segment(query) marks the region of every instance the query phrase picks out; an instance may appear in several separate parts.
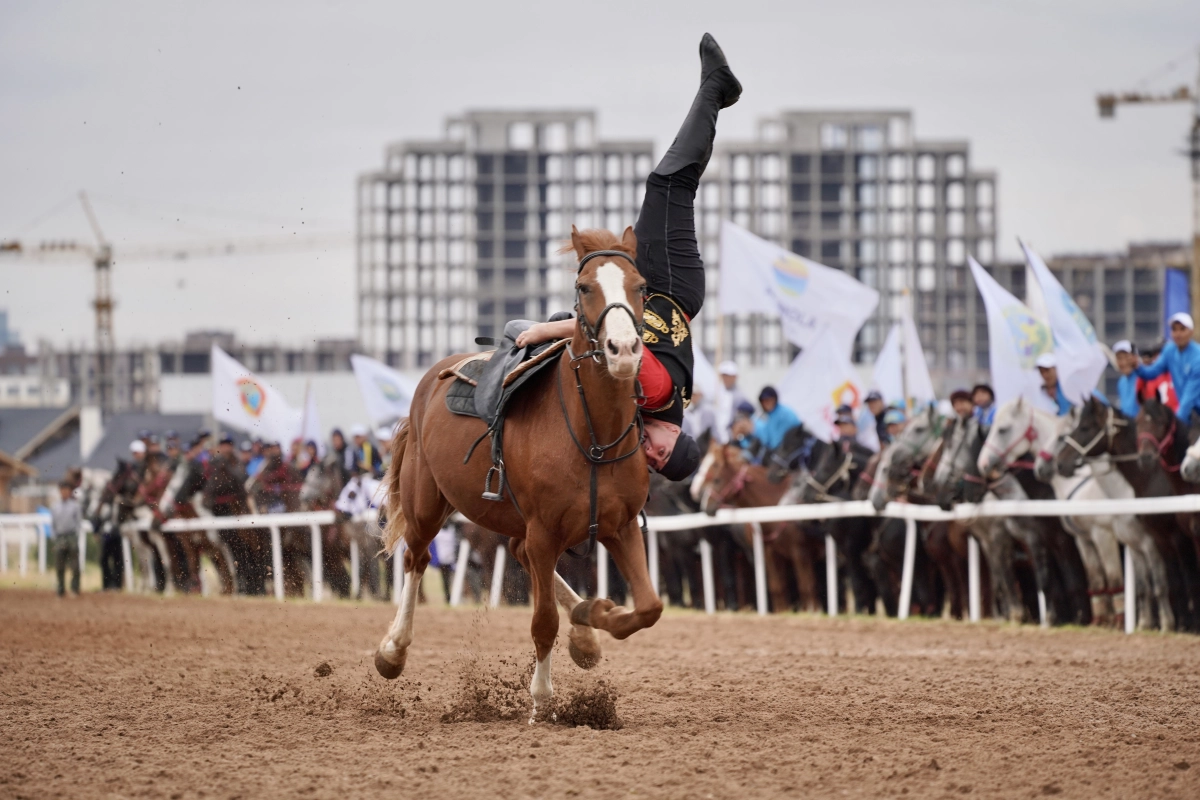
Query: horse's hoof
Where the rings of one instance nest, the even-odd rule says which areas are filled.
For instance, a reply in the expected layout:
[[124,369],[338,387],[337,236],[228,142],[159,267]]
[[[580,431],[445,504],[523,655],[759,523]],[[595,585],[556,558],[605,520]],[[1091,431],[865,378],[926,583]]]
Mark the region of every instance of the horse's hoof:
[[602,611],[607,611],[615,607],[614,601],[604,598],[591,598],[580,602],[571,610],[570,617],[571,624],[580,625],[586,627],[593,627],[591,619],[593,607],[597,605],[601,606]]
[[403,671],[406,660],[406,653],[401,655],[400,664],[393,664],[385,659],[380,651],[377,649],[374,659],[375,666],[379,674],[384,678],[389,680],[393,680],[399,677]]
[[568,638],[568,648],[570,656],[575,664],[582,669],[589,670],[597,666],[601,660],[601,654],[599,646],[594,640],[594,635],[590,637],[594,641],[588,641],[588,637],[580,637],[581,641],[577,643],[573,629]]

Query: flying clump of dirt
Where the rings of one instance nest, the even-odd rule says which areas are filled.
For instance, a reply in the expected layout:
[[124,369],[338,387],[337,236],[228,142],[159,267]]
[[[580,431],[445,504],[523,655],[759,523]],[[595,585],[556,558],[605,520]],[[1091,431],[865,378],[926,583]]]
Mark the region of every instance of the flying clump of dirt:
[[599,680],[594,686],[575,689],[566,700],[557,701],[555,711],[557,724],[573,727],[588,727],[600,730],[620,730],[624,724],[617,711],[618,692],[613,685],[604,680]]
[[488,668],[481,665],[477,657],[469,656],[463,661],[459,681],[459,685],[449,706],[440,718],[443,723],[476,722],[489,722],[527,718],[530,712],[531,699],[527,688],[533,672],[532,660],[523,669],[517,661],[501,657],[498,666]]

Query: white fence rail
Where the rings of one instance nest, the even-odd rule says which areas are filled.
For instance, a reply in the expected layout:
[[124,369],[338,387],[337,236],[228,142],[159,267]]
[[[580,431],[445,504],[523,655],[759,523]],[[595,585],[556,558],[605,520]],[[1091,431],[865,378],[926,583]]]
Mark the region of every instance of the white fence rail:
[[[1158,498],[1086,500],[1046,500],[990,501],[977,504],[960,504],[947,511],[935,506],[891,502],[879,513],[867,500],[720,510],[713,516],[701,513],[648,518],[651,577],[657,589],[657,534],[714,526],[747,524],[752,526],[757,611],[762,615],[768,612],[762,524],[766,523],[858,517],[894,518],[907,521],[899,616],[906,619],[910,605],[916,546],[916,522],[958,521],[965,522],[994,517],[1093,516],[1200,513],[1200,494]],[[333,511],[320,511],[171,520],[162,525],[165,532],[206,531],[252,528],[270,529],[275,597],[283,600],[281,527],[310,527],[314,565],[322,564],[321,526],[335,522]],[[46,571],[46,537],[40,534],[50,517],[45,514],[0,514],[0,572],[8,571],[8,550],[16,532],[21,574],[27,572],[29,543],[37,541],[39,570]],[[968,543],[969,618],[973,623],[981,618],[979,545],[972,537]],[[708,613],[715,613],[712,555],[705,541],[700,548],[705,608]],[[1133,632],[1135,579],[1128,551],[1125,560],[1125,631]],[[503,546],[498,550],[488,604],[499,605],[505,554]],[[598,546],[598,596],[608,595],[608,558],[603,546]],[[831,537],[826,537],[827,576],[835,576],[836,545]],[[313,599],[318,602],[323,598],[323,570],[313,566]],[[838,612],[835,586],[828,588],[828,608],[834,616]],[[454,600],[461,600],[461,578],[456,577]],[[358,561],[357,542],[351,542],[352,563]],[[85,533],[81,531],[80,557],[82,566]],[[460,551],[457,566],[465,565],[465,551]],[[396,570],[396,592],[398,596],[401,570]]]

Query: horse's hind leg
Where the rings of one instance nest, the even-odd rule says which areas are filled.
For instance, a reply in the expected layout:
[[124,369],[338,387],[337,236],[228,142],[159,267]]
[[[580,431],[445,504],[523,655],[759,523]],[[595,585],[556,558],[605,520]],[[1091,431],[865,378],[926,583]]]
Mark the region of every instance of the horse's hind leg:
[[641,629],[654,625],[662,614],[663,604],[651,584],[646,559],[645,545],[638,522],[634,520],[614,536],[603,541],[621,572],[627,579],[634,602],[634,610],[614,606],[611,600],[595,599],[582,602],[571,613],[572,622],[608,631],[614,638],[623,639]]
[[413,459],[403,462],[400,478],[392,488],[400,494],[389,502],[389,539],[399,548],[398,536],[402,536],[407,547],[404,554],[404,578],[400,606],[388,631],[383,638],[375,655],[375,665],[380,675],[390,680],[398,677],[404,669],[408,650],[413,638],[413,618],[418,600],[421,579],[430,560],[429,546],[453,510],[441,493],[431,474]]

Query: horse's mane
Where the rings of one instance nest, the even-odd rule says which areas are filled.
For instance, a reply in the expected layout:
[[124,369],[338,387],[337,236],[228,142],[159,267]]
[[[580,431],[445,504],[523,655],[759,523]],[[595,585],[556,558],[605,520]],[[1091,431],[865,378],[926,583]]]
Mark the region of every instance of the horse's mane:
[[[579,242],[584,248],[586,253],[603,250],[614,250],[625,253],[632,258],[636,258],[636,252],[625,246],[619,237],[607,230],[599,229],[587,229],[576,232]],[[569,241],[556,252],[563,254],[574,252],[576,248],[573,241]]]

